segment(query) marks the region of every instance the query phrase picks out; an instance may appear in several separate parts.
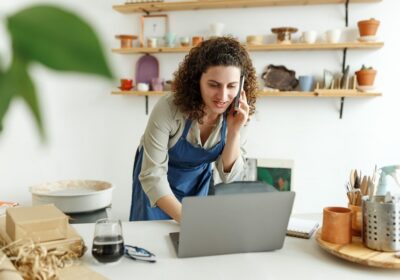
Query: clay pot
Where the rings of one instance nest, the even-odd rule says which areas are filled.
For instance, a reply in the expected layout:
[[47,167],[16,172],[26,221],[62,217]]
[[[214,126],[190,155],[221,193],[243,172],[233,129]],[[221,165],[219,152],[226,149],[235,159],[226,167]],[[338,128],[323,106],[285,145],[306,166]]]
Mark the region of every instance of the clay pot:
[[380,21],[376,20],[373,18],[372,18],[368,20],[363,20],[358,22],[358,24],[359,32],[360,36],[375,36],[380,23]]
[[340,207],[327,207],[323,209],[323,219],[322,232],[321,237],[324,241],[336,244],[346,244],[351,243],[352,239],[351,224],[352,226],[352,210],[348,208]]
[[377,71],[373,69],[361,69],[361,70],[354,72],[356,73],[357,81],[358,85],[363,86],[371,86],[375,83],[374,82]]

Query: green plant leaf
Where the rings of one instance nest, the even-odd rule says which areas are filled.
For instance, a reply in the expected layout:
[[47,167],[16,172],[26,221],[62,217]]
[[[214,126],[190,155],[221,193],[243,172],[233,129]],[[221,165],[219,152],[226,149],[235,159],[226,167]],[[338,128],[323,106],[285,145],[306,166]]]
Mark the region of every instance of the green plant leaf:
[[9,78],[8,79],[9,74],[1,72],[0,75],[0,133],[3,129],[3,119],[9,107],[12,97],[12,91],[9,90],[9,86],[7,82]]
[[35,119],[41,135],[42,139],[46,138],[45,137],[40,109],[36,94],[36,91],[31,78],[27,70],[27,63],[17,54],[19,53],[14,52],[12,61],[11,65],[9,69],[4,75],[0,77],[0,128],[3,119],[12,99],[19,96],[25,101],[32,113]]
[[23,56],[28,61],[37,61],[55,70],[73,71],[96,74],[111,78],[112,76],[99,41],[96,34],[88,24],[75,14],[53,6],[41,5],[25,9],[8,18],[7,26],[12,38],[13,49]]

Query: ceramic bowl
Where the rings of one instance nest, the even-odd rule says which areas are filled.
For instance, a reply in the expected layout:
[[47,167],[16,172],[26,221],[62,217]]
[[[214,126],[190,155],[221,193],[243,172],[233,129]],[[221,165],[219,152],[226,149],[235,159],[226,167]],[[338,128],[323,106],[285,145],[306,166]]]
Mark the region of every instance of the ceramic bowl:
[[263,36],[261,35],[250,35],[246,37],[246,41],[248,45],[262,45],[263,43]]

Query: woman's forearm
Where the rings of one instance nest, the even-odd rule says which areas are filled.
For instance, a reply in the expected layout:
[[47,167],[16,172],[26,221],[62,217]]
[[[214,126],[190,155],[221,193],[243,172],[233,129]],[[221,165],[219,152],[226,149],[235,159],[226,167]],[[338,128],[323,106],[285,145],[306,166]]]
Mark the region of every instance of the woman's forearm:
[[229,130],[226,138],[226,142],[221,156],[222,158],[224,172],[230,172],[234,164],[240,155],[240,132],[236,132],[230,133]]
[[166,195],[161,198],[156,202],[157,206],[161,209],[168,215],[172,218],[179,223],[180,223],[181,219],[182,205],[174,195]]

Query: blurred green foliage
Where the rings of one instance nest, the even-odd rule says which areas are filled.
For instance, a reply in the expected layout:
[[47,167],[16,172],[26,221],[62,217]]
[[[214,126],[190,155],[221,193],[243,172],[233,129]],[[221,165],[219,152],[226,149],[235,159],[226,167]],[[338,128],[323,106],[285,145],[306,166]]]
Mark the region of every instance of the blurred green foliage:
[[105,58],[101,44],[94,30],[83,20],[73,13],[54,6],[40,5],[27,8],[7,18],[7,29],[10,34],[12,45],[12,61],[8,69],[2,69],[0,64],[0,134],[3,129],[3,120],[11,103],[14,98],[22,98],[31,111],[37,124],[41,137],[45,136],[43,121],[34,83],[28,71],[31,62],[40,63],[52,69],[59,71],[69,71],[99,75],[111,79],[112,74]]

